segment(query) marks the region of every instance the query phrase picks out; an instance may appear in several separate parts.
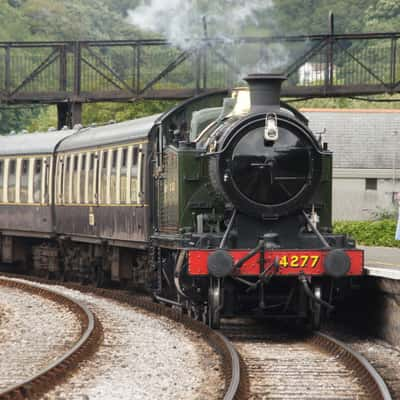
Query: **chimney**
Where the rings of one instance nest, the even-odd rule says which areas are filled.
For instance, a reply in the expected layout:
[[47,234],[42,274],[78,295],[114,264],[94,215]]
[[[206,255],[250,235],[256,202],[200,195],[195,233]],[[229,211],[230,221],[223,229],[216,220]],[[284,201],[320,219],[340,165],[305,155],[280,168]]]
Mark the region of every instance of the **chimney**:
[[244,79],[248,84],[250,91],[251,106],[250,113],[273,112],[279,111],[280,105],[281,84],[287,79],[284,75],[272,74],[250,74]]

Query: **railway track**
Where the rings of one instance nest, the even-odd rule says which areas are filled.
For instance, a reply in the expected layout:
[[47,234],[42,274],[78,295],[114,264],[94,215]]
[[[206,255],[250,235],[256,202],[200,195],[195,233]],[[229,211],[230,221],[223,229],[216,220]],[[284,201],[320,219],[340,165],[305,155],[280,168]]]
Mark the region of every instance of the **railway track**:
[[[30,399],[37,398],[63,380],[67,374],[73,371],[79,363],[94,352],[101,338],[101,327],[96,318],[88,308],[81,303],[66,296],[64,296],[47,289],[37,287],[27,282],[15,281],[4,278],[0,278],[0,286],[23,291],[29,294],[35,295],[46,299],[65,307],[77,317],[80,323],[80,332],[79,337],[62,355],[52,359],[47,366],[35,372],[30,376],[18,382],[15,382],[0,390],[0,399],[4,400],[29,398]],[[41,323],[40,318],[35,323]],[[39,341],[44,338],[35,338]],[[48,332],[49,336],[53,332]]]
[[223,334],[234,344],[245,363],[250,382],[248,399],[258,400],[321,399],[343,400],[352,399],[388,400],[392,398],[383,380],[366,359],[343,343],[330,336],[319,332],[309,334],[291,330],[287,325],[284,329],[271,328],[264,325],[249,326],[225,324],[223,328]]
[[[2,274],[13,280],[17,284],[23,280],[29,281],[35,284],[58,285],[85,293],[89,293],[135,307],[158,316],[162,316],[179,323],[193,332],[200,338],[211,345],[220,355],[225,383],[224,394],[223,396],[224,400],[242,399],[247,399],[247,381],[243,372],[243,365],[235,348],[222,334],[209,328],[199,321],[195,321],[178,309],[174,309],[154,302],[149,297],[137,295],[120,290],[99,289],[89,286],[84,286],[72,283],[64,283],[28,276],[24,276],[12,274]],[[19,397],[4,397],[5,399],[12,398],[21,398]]]
[[[225,379],[224,400],[299,399],[333,399],[337,400],[354,399],[379,399],[388,400],[392,398],[383,380],[365,359],[344,344],[323,333],[308,335],[287,329],[272,329],[264,325],[257,325],[244,323],[224,324],[221,331],[214,331],[198,321],[194,321],[180,311],[151,301],[148,297],[135,295],[125,291],[93,288],[72,283],[62,285],[82,292],[91,293],[142,309],[156,315],[161,315],[184,325],[212,345],[221,356],[221,362]],[[43,279],[23,276],[23,279],[46,284],[54,284],[54,282]],[[16,397],[4,397],[0,398],[18,398]],[[18,278],[22,276],[11,275]]]

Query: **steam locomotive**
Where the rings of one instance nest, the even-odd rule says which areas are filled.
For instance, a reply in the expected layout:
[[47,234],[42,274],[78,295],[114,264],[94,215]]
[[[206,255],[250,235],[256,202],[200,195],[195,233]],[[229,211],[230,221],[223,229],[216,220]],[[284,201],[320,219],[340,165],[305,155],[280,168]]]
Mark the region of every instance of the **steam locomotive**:
[[318,328],[324,309],[330,310],[333,303],[351,288],[353,279],[363,275],[363,253],[348,236],[333,234],[331,228],[332,156],[327,146],[310,131],[306,117],[279,98],[284,76],[253,74],[246,78],[248,87],[197,96],[163,114],[115,124],[85,128],[80,126],[55,132],[15,135],[0,138],[0,202],[1,261],[12,267],[33,270],[36,274],[104,286],[112,281],[123,286],[146,287],[156,299],[179,308],[217,328],[222,317],[255,314],[273,318],[292,317]]

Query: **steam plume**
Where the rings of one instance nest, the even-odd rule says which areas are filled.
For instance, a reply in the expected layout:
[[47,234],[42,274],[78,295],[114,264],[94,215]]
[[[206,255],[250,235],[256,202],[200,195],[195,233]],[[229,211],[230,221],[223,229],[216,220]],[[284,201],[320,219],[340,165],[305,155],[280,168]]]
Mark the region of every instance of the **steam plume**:
[[[161,34],[174,45],[182,49],[192,49],[201,45],[201,40],[205,34],[202,22],[204,17],[207,21],[209,37],[220,39],[219,52],[234,64],[238,73],[241,77],[250,72],[269,72],[288,60],[288,56],[283,46],[277,45],[273,48],[273,58],[270,54],[272,49],[267,49],[260,55],[259,49],[247,50],[238,50],[234,46],[230,46],[233,38],[242,35],[249,27],[260,26],[260,19],[263,23],[263,27],[272,26],[272,21],[265,21],[266,11],[272,7],[272,0],[216,0],[212,1],[200,0],[142,0],[141,4],[133,10],[128,11],[129,22],[144,31],[151,31]],[[242,54],[251,50],[255,54]]]

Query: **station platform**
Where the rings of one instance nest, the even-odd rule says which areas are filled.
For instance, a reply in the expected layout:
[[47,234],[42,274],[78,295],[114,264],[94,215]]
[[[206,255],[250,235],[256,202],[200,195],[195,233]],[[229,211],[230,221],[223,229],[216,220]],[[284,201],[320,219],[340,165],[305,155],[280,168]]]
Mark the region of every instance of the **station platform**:
[[400,248],[377,247],[357,246],[359,248],[365,250],[365,264],[368,275],[373,276],[390,279],[400,280]]

